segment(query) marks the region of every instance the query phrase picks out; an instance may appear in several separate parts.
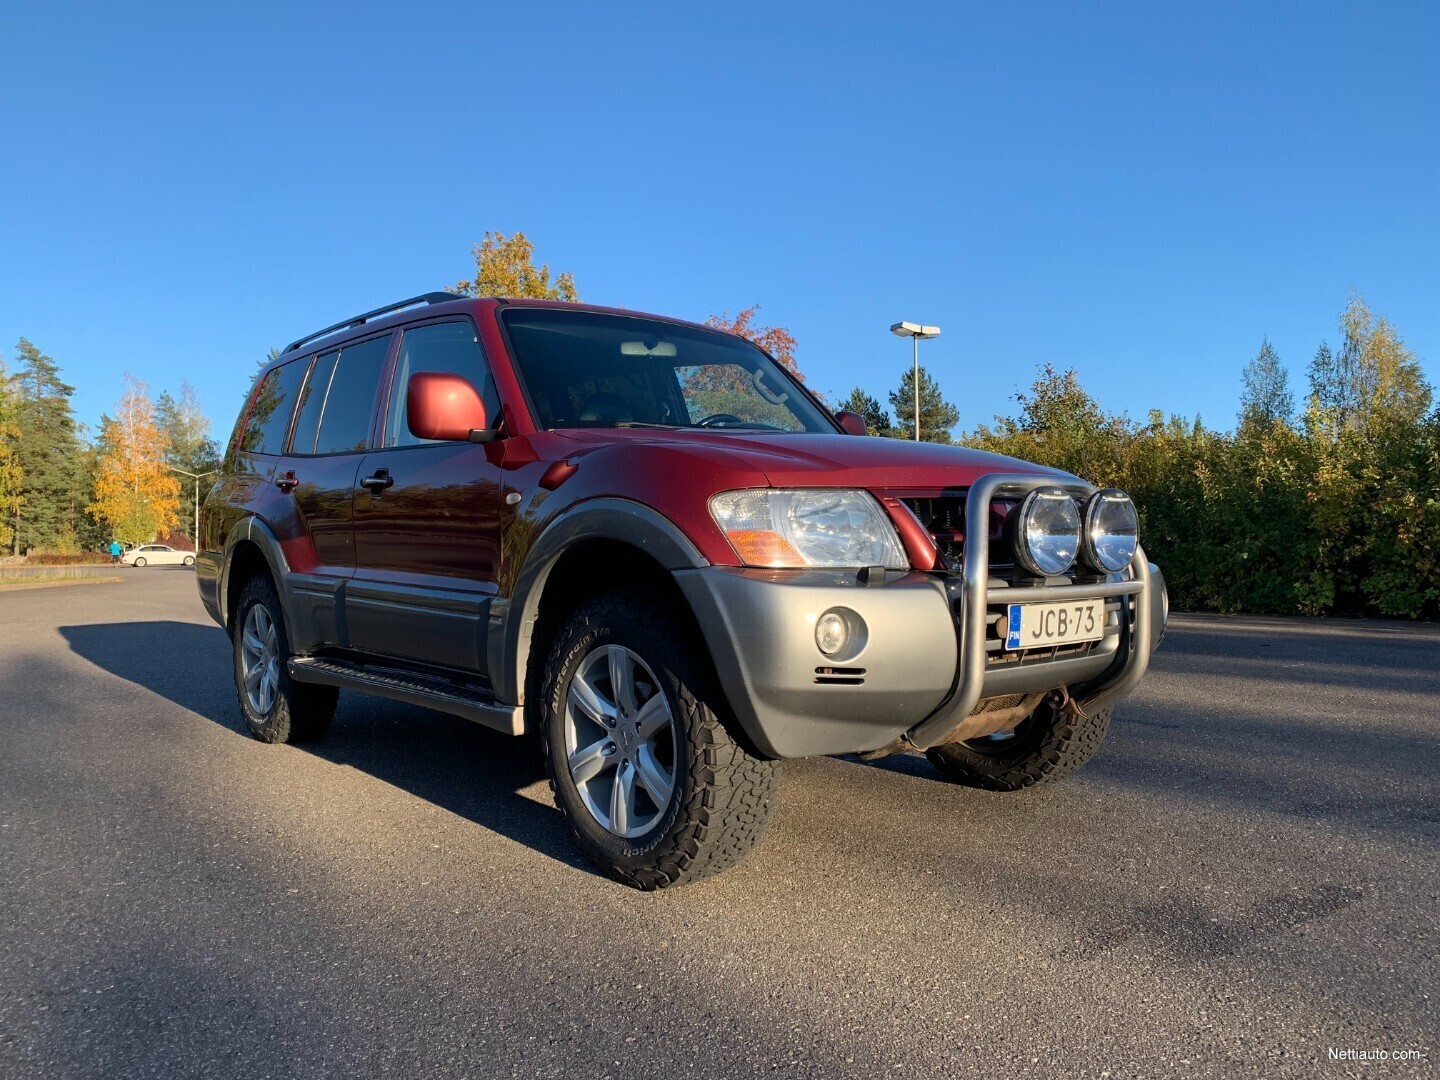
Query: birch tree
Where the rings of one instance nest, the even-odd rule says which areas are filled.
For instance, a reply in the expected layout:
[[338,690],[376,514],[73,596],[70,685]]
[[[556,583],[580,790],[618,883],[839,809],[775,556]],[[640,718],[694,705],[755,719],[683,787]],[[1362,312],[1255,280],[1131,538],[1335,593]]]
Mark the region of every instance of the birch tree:
[[117,403],[115,417],[102,417],[99,454],[96,465],[95,500],[88,510],[111,527],[116,538],[127,544],[146,543],[178,523],[180,482],[165,463],[170,441],[158,423],[145,383],[126,373],[125,391]]

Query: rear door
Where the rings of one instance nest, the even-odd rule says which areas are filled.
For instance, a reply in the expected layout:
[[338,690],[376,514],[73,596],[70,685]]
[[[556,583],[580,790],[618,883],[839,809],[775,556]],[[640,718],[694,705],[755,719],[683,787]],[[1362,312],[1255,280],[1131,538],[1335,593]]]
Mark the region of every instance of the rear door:
[[502,478],[499,466],[490,462],[485,444],[423,441],[410,433],[404,415],[409,378],[421,372],[448,372],[467,378],[485,400],[487,417],[497,417],[498,399],[474,324],[467,316],[410,325],[402,333],[382,414],[380,446],[364,457],[354,495],[355,575],[346,590],[346,611],[352,645],[367,651],[475,673],[485,673],[484,634],[490,603],[497,591]]
[[322,644],[345,644],[341,588],[355,571],[355,555],[351,520],[355,483],[360,463],[371,442],[380,381],[394,336],[393,331],[317,355],[300,396],[289,453],[280,466],[279,480],[290,487],[302,542],[286,552],[291,560],[293,597],[308,630],[302,648]]

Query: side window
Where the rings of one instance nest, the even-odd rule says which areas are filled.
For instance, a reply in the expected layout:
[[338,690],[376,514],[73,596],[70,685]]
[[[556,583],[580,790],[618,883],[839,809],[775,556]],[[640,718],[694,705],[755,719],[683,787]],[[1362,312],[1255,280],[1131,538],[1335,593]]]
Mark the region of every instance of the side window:
[[325,399],[314,450],[316,455],[367,450],[377,389],[393,335],[386,335],[342,349],[335,364]]
[[237,448],[247,452],[278,455],[282,453],[298,389],[308,367],[306,361],[292,361],[269,371],[254,392],[245,426]]
[[424,372],[452,373],[467,379],[481,395],[489,420],[493,423],[498,416],[499,401],[474,325],[468,321],[424,325],[404,331],[387,407],[383,447],[404,447],[429,442],[413,435],[409,430],[406,419],[406,404],[409,379],[412,375]]
[[336,351],[317,358],[299,400],[299,412],[291,445],[293,454],[309,455],[314,453],[322,413],[340,352]]

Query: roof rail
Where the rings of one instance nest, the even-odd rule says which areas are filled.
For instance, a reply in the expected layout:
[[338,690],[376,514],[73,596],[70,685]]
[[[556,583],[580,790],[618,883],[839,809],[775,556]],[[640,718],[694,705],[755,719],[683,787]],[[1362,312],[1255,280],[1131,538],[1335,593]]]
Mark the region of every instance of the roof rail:
[[359,326],[376,317],[419,304],[436,304],[464,298],[461,294],[444,291],[435,291],[412,297],[362,314],[307,335],[291,343],[285,348],[284,353],[288,353],[311,341],[341,330]]

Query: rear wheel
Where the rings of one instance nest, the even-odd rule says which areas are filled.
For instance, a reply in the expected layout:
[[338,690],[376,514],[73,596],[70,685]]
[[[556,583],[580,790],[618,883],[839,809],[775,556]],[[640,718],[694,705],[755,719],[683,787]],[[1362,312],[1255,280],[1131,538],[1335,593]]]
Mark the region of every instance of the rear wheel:
[[662,598],[639,590],[622,590],[587,601],[567,618],[555,640],[543,678],[542,746],[552,789],[580,850],[603,872],[633,887],[650,890],[697,880],[736,864],[758,841],[771,807],[778,778],[778,763],[753,756],[726,728],[724,700],[691,630]]
[[194,556],[185,556],[182,561],[183,565],[188,566],[193,566],[195,561]]
[[1063,711],[1046,702],[1011,731],[931,748],[926,756],[948,779],[966,786],[999,791],[1012,791],[1059,780],[1072,775],[1093,756],[1107,732],[1112,710],[1107,707],[1084,716]]
[[136,568],[147,566],[147,560],[143,557],[138,557],[134,560],[133,564]]
[[235,680],[239,702],[247,727],[256,738],[265,742],[296,742],[319,738],[329,728],[338,700],[337,688],[293,682],[288,673],[289,651],[278,594],[268,575],[250,577],[242,589],[235,614],[233,642]]

